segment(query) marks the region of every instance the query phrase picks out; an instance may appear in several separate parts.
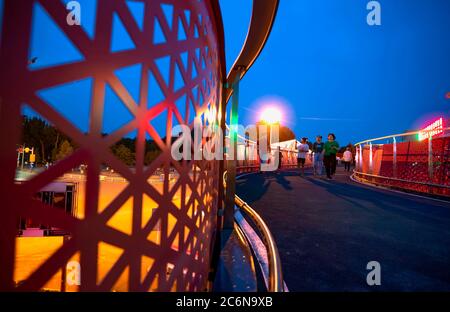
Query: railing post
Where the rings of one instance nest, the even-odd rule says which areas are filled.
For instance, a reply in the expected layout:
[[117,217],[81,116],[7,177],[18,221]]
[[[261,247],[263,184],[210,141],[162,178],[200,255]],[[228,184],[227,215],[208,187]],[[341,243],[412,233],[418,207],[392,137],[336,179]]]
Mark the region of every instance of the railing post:
[[373,174],[373,161],[372,148],[372,144],[373,143],[369,142],[369,170],[370,174]]
[[361,173],[363,170],[363,154],[362,152],[363,146],[364,145],[360,144],[359,149],[359,163],[360,165],[359,169]]
[[397,175],[397,148],[396,139],[397,138],[393,137],[393,175],[396,179]]
[[428,172],[429,178],[432,182],[433,176],[433,160],[432,143],[432,137],[433,136],[429,135],[428,142]]
[[223,229],[226,230],[232,230],[234,225],[235,190],[236,172],[237,141],[238,112],[239,90],[240,75],[239,73],[231,86],[233,90],[231,111],[230,114],[229,141],[230,139],[228,158],[233,150],[232,159],[227,159],[227,174],[225,196],[224,218]]

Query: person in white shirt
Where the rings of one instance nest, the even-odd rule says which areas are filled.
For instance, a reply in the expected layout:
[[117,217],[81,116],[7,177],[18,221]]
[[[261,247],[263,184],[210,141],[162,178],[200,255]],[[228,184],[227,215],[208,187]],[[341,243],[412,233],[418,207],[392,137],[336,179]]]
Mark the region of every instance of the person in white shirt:
[[304,168],[306,156],[309,151],[309,146],[310,145],[306,144],[307,138],[303,138],[302,137],[301,142],[297,147],[298,151],[297,158],[297,166],[302,169],[301,174],[304,175]]
[[349,147],[347,147],[346,150],[343,155],[344,168],[346,171],[350,171],[351,161],[352,163],[353,157],[352,152],[351,152]]

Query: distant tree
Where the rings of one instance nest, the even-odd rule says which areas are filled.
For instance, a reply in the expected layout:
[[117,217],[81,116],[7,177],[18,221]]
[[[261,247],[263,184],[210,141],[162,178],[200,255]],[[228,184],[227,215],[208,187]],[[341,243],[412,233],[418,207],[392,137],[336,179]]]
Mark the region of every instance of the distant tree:
[[121,138],[115,145],[117,146],[122,145],[129,149],[133,154],[135,152],[136,138]]
[[161,151],[159,150],[150,150],[152,151],[147,151],[144,158],[144,164],[146,165],[150,165],[161,153]]
[[[160,149],[158,145],[157,145],[155,141],[151,140],[146,140],[145,150],[148,151],[159,151]],[[172,144],[175,139],[174,137],[172,142]]]
[[292,140],[296,138],[295,134],[291,129],[286,126],[282,126],[281,124],[279,131],[279,140],[280,142],[285,141]]
[[134,153],[129,148],[122,144],[121,144],[114,146],[112,149],[113,154],[121,160],[127,165],[130,166],[134,165],[135,161]]
[[23,116],[23,127],[22,144],[24,144],[28,147],[32,147],[35,149],[36,159],[37,163],[56,160],[60,149],[59,143],[65,140],[69,142],[73,148],[74,144],[72,140],[46,121],[38,117]]
[[58,152],[56,155],[56,160],[60,160],[65,158],[71,154],[73,153],[73,148],[69,141],[68,140],[64,140],[61,144]]
[[35,147],[35,153],[40,156],[39,158],[45,159],[45,149],[46,145],[43,139],[44,137],[44,130],[47,124],[42,120],[38,118],[34,117],[35,118],[29,118],[24,116],[23,123],[23,128],[22,143],[29,147]]

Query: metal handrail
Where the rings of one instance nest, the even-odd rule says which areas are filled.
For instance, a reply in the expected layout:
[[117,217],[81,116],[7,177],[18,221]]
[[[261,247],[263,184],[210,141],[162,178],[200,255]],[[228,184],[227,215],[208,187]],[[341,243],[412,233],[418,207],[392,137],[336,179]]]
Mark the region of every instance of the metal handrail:
[[[356,146],[368,143],[385,139],[393,138],[398,137],[408,136],[426,132],[432,132],[437,130],[435,129],[431,130],[421,130],[404,133],[399,134],[395,134],[381,137],[370,139],[358,142],[359,143],[355,143],[355,147]],[[444,132],[450,130],[450,127],[447,127],[442,129]]]
[[[266,43],[272,28],[278,8],[279,0],[254,0],[251,19],[246,39],[241,51],[235,61],[230,71],[227,76],[227,87],[223,95],[225,106],[228,101],[236,89],[232,86],[236,81],[239,82],[254,63]],[[235,194],[235,204],[247,214],[253,221],[261,232],[268,253],[269,267],[269,287],[268,291],[275,292],[280,292],[284,290],[284,284],[282,276],[281,263],[276,245],[273,237],[269,229],[261,217],[246,203]],[[226,178],[227,170],[223,175],[223,184],[226,188]],[[229,130],[228,126],[225,122],[225,127]],[[256,144],[254,141],[249,140],[247,141]],[[238,133],[238,137],[242,137]]]
[[353,172],[354,174],[363,175],[365,176],[377,178],[389,180],[416,184],[428,186],[444,188],[449,188],[450,190],[450,185],[445,185],[433,183],[418,181],[409,180],[392,177],[390,177],[365,173],[359,171],[353,170]]
[[263,241],[266,246],[268,252],[269,274],[269,287],[268,291],[273,292],[284,292],[284,283],[282,275],[282,271],[281,262],[276,244],[272,234],[264,221],[258,213],[250,207],[247,203],[242,200],[239,196],[235,195],[235,199],[236,205],[246,213],[252,220],[256,225],[263,236]]
[[[397,134],[390,135],[366,140],[356,143],[355,146],[357,149],[357,156],[359,151],[358,164],[362,161],[359,157],[362,157],[362,151],[364,148],[363,144],[369,144],[371,150],[373,145],[384,145],[382,144],[372,144],[372,142],[387,139],[393,139],[394,148],[393,151],[393,165],[395,169],[396,163],[396,137],[402,137],[414,135],[421,133],[428,133],[436,131],[438,129],[431,129],[429,130],[420,130]],[[432,187],[445,188],[450,188],[450,186],[446,185],[427,182],[410,180],[405,179],[401,179],[396,176],[392,177],[383,176],[371,173],[367,173],[360,171],[361,167],[359,167],[359,170],[355,168],[353,171],[353,176],[361,175],[369,177],[401,182],[410,183]],[[433,164],[431,151],[432,145],[431,146],[432,136],[430,135],[428,139],[429,140],[428,151],[428,157],[429,175],[431,179],[433,172]],[[438,130],[442,130],[442,133],[446,133],[450,128],[450,127],[443,127]]]
[[[274,23],[278,8],[279,0],[253,0],[252,13],[248,31],[244,44],[239,54],[233,64],[227,76],[227,83],[231,86],[236,79],[241,80],[246,73],[254,63],[260,54],[264,46],[268,39]],[[233,92],[233,88],[227,88],[225,91],[225,102],[227,103]]]
[[[268,292],[284,292],[284,282],[282,272],[281,260],[279,254],[278,249],[276,245],[275,240],[272,234],[267,225],[259,214],[237,195],[235,195],[235,203],[240,209],[246,213],[258,228],[263,237],[262,238],[267,250],[268,255],[269,271],[269,281]],[[225,188],[226,186],[226,177],[227,171],[225,171],[223,177],[223,182]]]

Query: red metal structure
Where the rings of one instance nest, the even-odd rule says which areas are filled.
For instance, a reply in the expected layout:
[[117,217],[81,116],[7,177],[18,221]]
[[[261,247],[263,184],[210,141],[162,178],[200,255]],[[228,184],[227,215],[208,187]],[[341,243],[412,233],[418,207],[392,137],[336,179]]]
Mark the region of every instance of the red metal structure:
[[[95,35],[91,39],[81,27],[71,27],[66,22],[67,10],[61,0],[17,0],[5,2],[1,42],[0,171],[1,204],[0,251],[0,290],[38,290],[77,253],[80,253],[81,276],[80,291],[109,291],[123,273],[128,274],[128,291],[147,291],[155,280],[159,291],[206,290],[219,202],[218,186],[221,181],[221,172],[217,161],[176,162],[170,156],[171,135],[161,136],[150,122],[163,112],[167,112],[167,134],[174,123],[189,124],[190,119],[188,105],[192,102],[197,118],[207,114],[204,123],[221,122],[218,116],[222,111],[222,84],[224,80],[223,37],[222,23],[217,1],[183,1],[167,0],[141,1],[145,6],[143,30],[137,25],[124,1],[98,0]],[[75,141],[79,147],[75,152],[47,170],[20,185],[15,183],[16,165],[16,148],[21,140],[21,106],[25,103]],[[15,285],[14,280],[17,221],[22,216],[44,223],[48,223],[71,232],[71,237],[26,279]],[[33,70],[28,67],[33,11],[37,2],[42,7],[84,57],[82,61]],[[84,219],[77,218],[33,200],[33,195],[46,185],[80,164],[87,164],[87,174]],[[41,90],[89,77],[94,79],[88,131],[84,133],[36,94]],[[102,133],[105,91],[108,84],[135,118],[131,121],[105,137]],[[105,162],[129,182],[126,188],[100,212],[99,207],[99,181],[100,167]],[[132,130],[137,130],[135,169],[131,170],[111,153],[110,146]],[[115,75],[113,71],[134,64],[142,64],[140,95],[138,100],[134,99],[127,88]],[[120,248],[124,251],[103,279],[98,279],[98,245],[101,241]],[[113,15],[118,15],[136,47],[128,51],[110,52]],[[130,236],[109,226],[107,222],[129,198],[133,201],[132,231]],[[157,143],[162,153],[147,169],[143,166],[146,134]],[[149,107],[148,99],[153,93],[148,88],[149,71],[153,74],[165,96],[162,101]],[[143,195],[150,197],[161,207],[149,220],[142,220]],[[157,168],[163,168],[164,178],[163,192],[159,192],[147,181]],[[158,224],[161,229],[160,243],[147,240],[150,231]],[[156,22],[160,25],[166,41],[157,44],[153,41]],[[169,72],[164,73],[155,60],[169,56],[170,60]],[[179,69],[185,86],[174,90],[175,67]],[[173,15],[171,22],[167,20],[161,7],[162,3],[172,7]],[[179,110],[174,102],[182,96],[186,96],[186,111]],[[174,186],[169,187],[170,168],[175,169],[179,176]],[[142,257],[153,258],[153,264],[148,268],[142,269]],[[168,221],[169,213],[177,220],[175,226],[169,232]],[[181,192],[181,205],[175,205],[172,200],[176,192]],[[180,26],[187,36],[182,40],[177,36]],[[180,54],[187,51],[188,63],[183,64]],[[178,248],[171,247],[176,239]],[[196,212],[189,214],[191,208]],[[194,165],[200,170],[193,170]]]
[[[449,168],[450,150],[450,137],[444,134],[450,129],[441,127],[440,133],[444,132],[433,139],[431,135],[426,139],[420,141],[416,139],[422,131],[419,131],[379,138],[358,143],[356,155],[357,165],[354,172],[354,176],[357,180],[378,185],[416,192],[447,197],[450,197],[450,172]],[[383,140],[389,140],[394,142],[383,144],[371,143]],[[397,142],[397,140],[406,140],[403,142]]]

